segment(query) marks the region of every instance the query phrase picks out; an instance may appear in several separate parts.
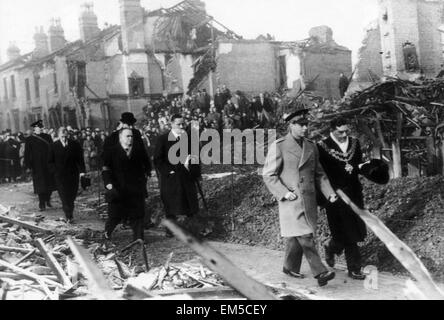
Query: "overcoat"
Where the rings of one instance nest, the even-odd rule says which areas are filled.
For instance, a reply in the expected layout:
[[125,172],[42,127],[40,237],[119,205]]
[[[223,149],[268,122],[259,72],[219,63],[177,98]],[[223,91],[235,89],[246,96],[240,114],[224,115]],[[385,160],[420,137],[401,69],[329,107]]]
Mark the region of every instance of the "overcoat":
[[[332,185],[335,190],[340,189],[359,207],[363,208],[363,199],[362,186],[359,179],[360,170],[359,165],[362,164],[362,153],[358,139],[350,137],[348,150],[345,155],[333,139],[330,137],[319,143],[320,161]],[[365,224],[359,216],[354,213],[351,208],[341,201],[335,204],[326,204],[327,215],[332,238],[338,242],[346,244],[360,242],[364,241],[367,233]],[[350,172],[346,170],[347,162],[350,166]]]
[[[112,184],[114,189],[118,195],[115,201],[124,203],[131,202],[133,198],[135,203],[142,201],[148,196],[147,189],[147,179],[151,174],[151,167],[149,159],[143,146],[134,145],[129,158],[120,143],[105,150],[104,155],[104,170],[102,174],[104,185]],[[139,219],[144,217],[144,207],[141,206],[138,211],[131,211],[129,214],[131,219]]]
[[74,199],[77,194],[79,186],[79,174],[85,172],[85,166],[82,149],[78,141],[68,139],[68,144],[65,149],[59,140],[52,144],[49,156],[49,167],[51,172],[53,172],[55,179],[57,188],[62,194],[66,194],[70,198]]
[[182,163],[174,165],[170,162],[168,155],[171,147],[175,145],[176,141],[169,141],[169,135],[173,136],[171,131],[166,134],[159,136],[156,146],[154,157],[154,162],[157,169],[160,173],[160,185],[161,197],[166,213],[167,217],[171,217],[179,215],[183,215],[192,216],[198,213],[199,209],[199,203],[197,193],[196,180],[199,179],[201,174],[199,165],[191,165],[189,172]]
[[55,183],[53,174],[49,170],[48,158],[51,144],[52,144],[52,139],[50,135],[46,134],[37,135],[32,135],[26,139],[24,160],[26,168],[28,168],[32,170],[34,193],[37,194],[49,193],[55,190]]
[[[297,237],[316,233],[318,210],[316,198],[316,186],[327,198],[334,194],[334,191],[330,184],[326,175],[319,161],[319,156],[317,146],[311,141],[304,139],[302,149],[290,133],[285,137],[277,140],[270,148],[263,171],[263,178],[266,185],[270,191],[277,199],[279,203],[279,216],[281,232],[282,237]],[[294,192],[298,198],[294,201],[289,201],[284,199],[288,192]]]

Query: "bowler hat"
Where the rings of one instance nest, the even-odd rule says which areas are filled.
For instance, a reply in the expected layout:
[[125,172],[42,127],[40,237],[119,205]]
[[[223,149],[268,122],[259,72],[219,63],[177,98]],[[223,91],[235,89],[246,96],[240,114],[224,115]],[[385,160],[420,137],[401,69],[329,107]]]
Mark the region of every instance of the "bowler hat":
[[133,113],[127,112],[122,114],[120,122],[125,123],[123,124],[134,125],[137,121],[137,119],[135,118]]
[[371,181],[382,185],[386,184],[390,181],[389,168],[388,166],[384,161],[376,159],[372,159],[369,163],[362,166],[361,170],[361,174]]
[[42,128],[44,127],[43,122],[42,120],[39,120],[31,124],[31,127],[34,127],[32,128],[37,127]]

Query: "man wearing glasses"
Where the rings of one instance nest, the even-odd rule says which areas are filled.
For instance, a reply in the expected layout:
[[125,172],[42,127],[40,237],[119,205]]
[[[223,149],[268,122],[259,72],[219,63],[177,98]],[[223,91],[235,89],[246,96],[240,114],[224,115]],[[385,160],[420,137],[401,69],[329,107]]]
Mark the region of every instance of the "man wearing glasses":
[[[363,208],[363,201],[362,186],[359,179],[359,174],[363,165],[361,148],[358,139],[350,137],[350,127],[346,118],[339,118],[332,121],[330,125],[330,136],[319,143],[320,161],[334,189],[341,189],[358,207]],[[335,263],[335,255],[341,255],[345,250],[345,255],[349,277],[356,280],[364,280],[365,276],[361,271],[361,256],[359,251],[358,242],[363,242],[366,237],[366,225],[342,200],[335,203],[327,203],[325,206],[332,239],[325,248],[326,258],[326,262],[330,267],[334,267]]]
[[316,231],[318,211],[316,197],[316,186],[325,196],[332,203],[337,201],[337,196],[332,188],[324,171],[319,162],[317,145],[306,139],[308,122],[306,115],[309,110],[300,110],[284,118],[289,125],[289,133],[283,138],[277,140],[270,148],[263,171],[263,178],[267,187],[279,202],[279,214],[281,233],[282,237],[287,238],[285,258],[283,273],[296,278],[305,278],[300,272],[303,254],[305,255],[314,276],[318,282],[319,286],[324,286],[335,277],[335,273],[329,271],[323,263],[317,251],[314,238]]

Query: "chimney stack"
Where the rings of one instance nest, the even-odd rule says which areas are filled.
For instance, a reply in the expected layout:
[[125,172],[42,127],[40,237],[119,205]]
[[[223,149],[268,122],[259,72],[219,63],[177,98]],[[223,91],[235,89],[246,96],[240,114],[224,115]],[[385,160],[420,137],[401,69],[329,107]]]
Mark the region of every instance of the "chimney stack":
[[331,28],[327,26],[318,26],[310,29],[309,34],[310,38],[315,38],[318,42],[322,44],[327,43],[331,43],[333,40],[333,32]]
[[7,50],[7,55],[8,61],[12,61],[17,59],[21,56],[20,51],[20,50],[16,45],[14,42],[11,42]]
[[42,57],[48,54],[49,54],[48,43],[48,37],[44,31],[43,26],[40,26],[40,28],[38,27],[35,28],[34,40],[35,42],[35,48],[33,54],[36,57]]
[[81,11],[79,19],[79,23],[81,39],[84,43],[91,39],[100,32],[98,25],[98,20],[96,15],[94,12],[94,4],[91,2],[86,2],[81,7]]
[[122,40],[123,48],[124,52],[129,53],[134,50],[145,49],[144,22],[144,10],[141,5],[141,0],[119,0],[120,8],[120,15],[122,34]]
[[63,28],[62,29],[60,18],[52,18],[48,33],[49,35],[49,48],[50,52],[53,52],[58,50],[62,48],[66,45],[66,41]]

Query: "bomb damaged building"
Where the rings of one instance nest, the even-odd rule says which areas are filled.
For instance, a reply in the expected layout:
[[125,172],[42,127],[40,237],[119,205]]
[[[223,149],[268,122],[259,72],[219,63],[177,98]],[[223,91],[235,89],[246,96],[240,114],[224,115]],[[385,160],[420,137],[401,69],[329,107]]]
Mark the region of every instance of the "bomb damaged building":
[[205,4],[198,0],[185,0],[168,9],[150,10],[142,7],[139,0],[120,0],[120,25],[106,26],[102,31],[99,27],[92,2],[84,4],[78,21],[81,39],[69,43],[65,38],[61,19],[53,19],[46,33],[43,27],[36,27],[34,36],[35,50],[23,55],[13,42],[7,50],[8,61],[0,65],[0,127],[14,131],[26,131],[32,122],[42,118],[46,126],[56,128],[65,125],[79,128],[90,126],[111,131],[123,111],[131,111],[140,119],[148,102],[166,96],[180,96],[205,87],[211,95],[217,86],[224,84],[233,90],[240,90],[252,95],[265,91],[273,92],[279,89],[288,89],[296,93],[309,84],[316,94],[330,99],[339,98],[338,83],[339,72],[351,74],[351,51],[334,43],[332,30],[325,26],[313,28],[305,41],[283,42],[261,37],[255,40],[246,40],[216,20],[206,12]]

